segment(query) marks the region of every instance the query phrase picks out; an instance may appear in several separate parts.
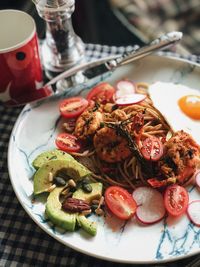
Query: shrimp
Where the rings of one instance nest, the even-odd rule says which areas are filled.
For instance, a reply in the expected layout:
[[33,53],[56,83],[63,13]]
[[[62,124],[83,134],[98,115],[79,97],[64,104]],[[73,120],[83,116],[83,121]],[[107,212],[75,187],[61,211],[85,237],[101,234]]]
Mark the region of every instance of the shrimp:
[[128,117],[124,111],[119,109],[117,110],[116,110],[109,112],[104,113],[104,118],[105,122],[114,122],[112,123],[125,121],[129,118]]
[[93,141],[95,149],[97,154],[100,159],[105,161],[111,163],[119,162],[124,160],[131,155],[131,152],[128,145],[128,141],[123,137],[117,134],[116,130],[112,128],[106,127],[105,127],[101,129],[95,134]]
[[100,127],[101,126],[101,122],[103,122],[103,114],[99,111],[94,111],[91,109],[84,111],[79,117],[76,122],[75,128],[74,132],[75,136],[81,140],[85,140],[90,137],[93,136]]
[[112,118],[113,118],[118,121],[122,121],[127,120],[128,116],[127,115],[123,110],[118,109],[114,110],[111,114]]
[[111,103],[107,103],[104,105],[102,105],[103,112],[109,113],[113,113],[112,112],[116,106],[115,104]]
[[200,154],[200,150],[199,146],[195,142],[190,135],[183,131],[178,131],[168,140],[164,147],[165,153],[164,157],[158,162],[158,169],[161,176],[165,178],[165,182],[167,181],[172,182],[170,181],[176,182],[180,184],[184,184],[189,181],[190,181],[196,170],[200,160],[199,161]]

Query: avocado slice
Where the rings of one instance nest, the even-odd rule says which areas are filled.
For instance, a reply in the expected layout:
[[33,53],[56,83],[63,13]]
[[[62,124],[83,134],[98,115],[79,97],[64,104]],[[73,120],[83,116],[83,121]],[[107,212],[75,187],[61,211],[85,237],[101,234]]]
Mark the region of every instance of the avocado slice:
[[45,163],[51,160],[62,159],[70,160],[74,160],[74,158],[69,154],[63,151],[56,149],[53,150],[44,152],[38,155],[32,163],[33,167],[37,170],[38,169]]
[[95,236],[97,232],[97,226],[96,222],[92,221],[91,221],[88,219],[83,215],[78,215],[77,218],[78,223],[81,227],[83,229],[88,233],[93,236]]
[[89,203],[93,202],[91,201],[95,199],[100,199],[102,195],[103,188],[103,184],[98,182],[96,183],[90,183],[91,187],[92,187],[92,191],[89,193],[86,192],[81,188],[78,189],[74,192],[72,197],[75,198],[84,200]]
[[57,187],[50,193],[47,199],[46,207],[45,211],[47,216],[52,223],[68,231],[74,231],[75,229],[77,213],[68,213],[62,210],[62,205],[59,199],[60,194],[62,191],[64,187]]
[[59,199],[60,194],[64,188],[65,187],[56,187],[49,195],[47,199],[46,207],[45,211],[47,216],[52,223],[68,231],[75,231],[76,221],[80,227],[88,233],[93,236],[95,236],[97,232],[97,226],[96,222],[93,222],[89,220],[83,215],[81,215],[77,213],[69,213],[65,211],[62,210],[62,205]]
[[51,172],[53,175],[53,177],[57,175],[58,175],[59,171],[64,173],[68,176],[76,181],[82,180],[84,177],[90,175],[91,173],[88,169],[81,164],[75,160],[70,160],[58,159],[56,160],[51,160],[45,163],[38,169],[34,175],[34,194],[36,195],[45,192],[47,192],[51,185],[52,185],[52,181],[49,181],[49,173]]

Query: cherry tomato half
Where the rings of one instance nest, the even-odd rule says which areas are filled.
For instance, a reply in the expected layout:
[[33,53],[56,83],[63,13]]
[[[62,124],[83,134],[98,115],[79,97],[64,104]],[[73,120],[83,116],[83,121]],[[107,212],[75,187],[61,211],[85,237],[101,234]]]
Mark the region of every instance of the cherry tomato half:
[[96,101],[94,102],[104,103],[102,104],[109,102],[113,102],[113,96],[115,92],[115,88],[108,83],[104,82],[102,83],[101,83],[92,88],[87,95],[87,97],[86,97],[88,101],[91,100]]
[[55,141],[57,147],[62,150],[66,152],[76,152],[80,150],[80,145],[76,137],[73,135],[66,133],[60,133],[57,137]]
[[161,141],[156,137],[154,136],[146,138],[143,142],[142,140],[141,148],[141,152],[143,156],[146,160],[157,161],[162,157],[163,153],[163,145]]
[[183,214],[186,210],[188,206],[189,200],[188,192],[187,192],[185,188],[179,185],[175,184],[174,185],[168,186],[164,194],[164,201],[165,207],[169,214],[170,214],[173,216],[179,216]]
[[137,205],[135,201],[131,195],[128,191],[118,186],[111,186],[107,188],[105,192],[105,202],[107,206],[111,211],[114,215],[121,219],[126,220],[132,217],[136,211]]
[[73,97],[71,98],[65,99],[60,102],[59,107],[60,112],[63,117],[68,118],[75,118],[77,117],[86,109],[88,105],[88,101],[85,99],[81,97]]

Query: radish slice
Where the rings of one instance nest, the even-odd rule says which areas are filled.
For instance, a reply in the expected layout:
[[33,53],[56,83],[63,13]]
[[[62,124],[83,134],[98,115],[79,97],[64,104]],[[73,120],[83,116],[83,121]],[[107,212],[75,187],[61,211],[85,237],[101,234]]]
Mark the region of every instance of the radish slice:
[[166,212],[165,208],[162,194],[155,189],[149,187],[143,186],[145,187],[140,187],[135,190],[134,191],[132,195],[138,206],[136,210],[136,216],[140,222],[144,223],[145,224],[151,224],[155,223],[159,221],[164,217]]
[[196,201],[191,201],[193,202],[189,203],[187,210],[187,214],[189,218],[196,226],[200,226],[200,200],[194,200]]
[[195,174],[195,178],[196,184],[199,188],[200,186],[200,171],[199,171]]
[[142,94],[130,94],[125,96],[124,96],[116,99],[115,101],[117,105],[123,106],[124,105],[129,105],[138,103],[142,101],[146,98],[146,95]]
[[116,88],[115,99],[117,99],[130,94],[134,94],[135,92],[135,88],[134,84],[130,81],[126,80],[122,80],[120,81],[116,84]]

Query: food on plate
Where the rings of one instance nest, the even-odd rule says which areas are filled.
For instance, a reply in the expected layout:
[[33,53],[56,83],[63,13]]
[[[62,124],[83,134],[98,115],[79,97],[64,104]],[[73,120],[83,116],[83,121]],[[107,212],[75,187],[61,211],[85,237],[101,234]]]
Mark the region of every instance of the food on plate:
[[145,224],[152,224],[158,222],[163,219],[166,213],[166,209],[164,203],[162,194],[160,192],[153,188],[145,186],[141,186],[134,190],[132,195],[135,200],[137,204],[136,215],[139,221]]
[[200,227],[200,200],[195,200],[191,202],[190,202],[187,208],[187,214],[189,218],[195,225]]
[[57,137],[55,142],[57,147],[63,151],[68,152],[75,152],[80,150],[80,143],[78,141],[77,137],[68,133],[60,133]]
[[124,96],[122,96],[118,98],[117,97],[115,101],[117,105],[121,106],[125,106],[133,104],[136,104],[142,101],[146,98],[146,95],[142,94],[138,94],[140,93],[136,94],[131,94]]
[[63,187],[58,187],[51,191],[47,199],[46,208],[46,213],[49,219],[55,224],[66,230],[71,231],[75,231],[76,219],[77,214],[75,213],[68,213],[62,210],[62,205],[59,199],[59,197],[63,189]]
[[200,91],[190,88],[184,85],[178,84],[160,82],[156,82],[149,87],[148,91],[153,103],[154,107],[159,110],[162,114],[166,121],[170,126],[174,132],[183,130],[184,131],[191,135],[194,140],[200,145],[200,109],[199,107]]
[[103,191],[103,185],[102,183],[94,182],[89,183],[85,183],[83,179],[82,184],[82,186],[75,191],[72,196],[77,199],[81,199],[91,204],[93,200],[98,199],[100,199],[102,195]]
[[187,209],[189,201],[189,196],[187,190],[183,187],[179,185],[175,184],[167,187],[165,192],[164,195],[164,201],[167,212],[173,216],[179,216],[183,214]]
[[112,128],[106,127],[104,127],[100,129],[96,133],[93,140],[94,147],[99,158],[104,161],[111,163],[120,162],[124,160],[130,156],[131,155],[131,151],[128,146],[128,140],[124,137],[118,134],[117,130]]
[[137,206],[137,204],[130,194],[127,190],[122,188],[118,186],[111,186],[107,188],[105,192],[105,203],[112,212],[114,214],[119,218],[125,220],[127,220],[131,218],[135,213]]
[[97,226],[95,222],[89,220],[84,216],[91,213],[91,209],[94,208],[93,201],[99,204],[94,210],[100,210],[100,205],[103,203],[99,203],[102,196],[103,185],[99,182],[92,182],[88,176],[92,173],[87,168],[82,165],[73,158],[67,157],[68,153],[62,152],[62,158],[58,159],[54,157],[49,158],[47,155],[60,155],[61,150],[53,150],[40,154],[33,162],[38,158],[43,163],[36,172],[34,176],[34,192],[35,196],[45,192],[49,193],[47,200],[45,211],[48,219],[54,224],[68,231],[74,231],[77,226],[82,228],[91,235],[95,235],[97,230]]
[[89,138],[91,137],[89,136],[93,136],[100,127],[102,122],[103,122],[103,116],[101,112],[92,107],[91,107],[84,112],[81,115],[77,120],[74,131],[75,136],[81,140],[85,140]]
[[147,138],[140,144],[141,150],[141,152],[143,156],[146,160],[157,161],[163,156],[163,145],[160,139],[155,136],[151,136]]
[[188,95],[181,97],[179,100],[179,106],[184,113],[189,117],[195,120],[200,120],[200,96],[198,95]]
[[[128,220],[135,216],[141,223],[150,224],[160,221],[165,215],[172,216],[182,216],[188,208],[189,198],[185,186],[193,182],[198,172],[200,156],[200,135],[198,130],[199,118],[193,115],[197,113],[196,103],[199,99],[199,92],[182,85],[160,82],[156,82],[150,85],[143,83],[138,83],[125,79],[113,85],[103,82],[92,88],[86,96],[87,105],[83,97],[74,97],[62,100],[59,106],[60,113],[64,120],[63,131],[58,134],[55,141],[58,151],[42,153],[32,162],[37,170],[34,176],[34,191],[35,195],[45,192],[52,194],[56,188],[65,187],[60,191],[59,205],[61,212],[76,213],[76,223],[92,235],[96,234],[96,226],[91,222],[85,224],[87,215],[93,213],[104,216],[108,212],[121,219]],[[186,111],[188,103],[190,114]],[[52,223],[58,222],[53,219]],[[65,152],[57,152],[61,150]]]
[[194,174],[196,170],[199,159],[199,146],[195,142],[190,135],[182,131],[174,133],[174,134],[168,141],[165,146],[165,152],[162,158],[158,163],[159,175],[165,177],[176,177],[176,181],[180,184],[187,183]]
[[134,94],[136,89],[135,88],[135,84],[133,82],[126,80],[121,80],[117,82],[116,86],[116,90],[115,95],[114,94],[115,99],[120,98],[125,96]]
[[196,184],[198,187],[199,189],[200,187],[200,171],[198,171],[195,175],[195,180]]
[[55,159],[68,159],[73,160],[74,158],[69,154],[64,152],[64,151],[56,149],[50,151],[46,151],[37,156],[33,162],[32,163],[33,166],[36,170],[40,168],[42,165],[50,160]]
[[34,177],[34,194],[36,195],[45,192],[49,192],[49,191],[55,184],[55,178],[65,176],[70,177],[77,181],[82,179],[91,173],[88,169],[81,164],[75,160],[67,159],[54,159],[56,160],[51,160],[45,163],[35,172]]
[[80,227],[84,230],[89,234],[92,236],[95,236],[97,232],[97,226],[96,222],[91,221],[88,219],[83,215],[79,215],[78,217],[77,215],[77,221]]
[[101,83],[92,88],[87,95],[86,98],[89,101],[97,101],[99,103],[106,104],[104,103],[110,102],[112,101],[114,93],[115,93],[115,88],[111,85],[108,83],[104,82],[102,83]]
[[87,232],[91,235],[95,235],[97,230],[96,223],[91,221],[84,216],[77,212],[69,212],[65,209],[62,209],[62,205],[63,205],[60,200],[60,196],[65,187],[57,187],[51,192],[50,193],[47,199],[46,208],[45,212],[46,212],[47,217],[51,220],[51,222],[60,227],[68,231],[75,231],[75,226],[76,228],[77,224],[81,227]]
[[[71,154],[75,156],[78,161],[82,158],[92,161],[96,169],[95,175],[100,176],[102,180],[109,185],[117,185],[127,188],[135,188],[139,186],[149,184],[154,187],[160,187],[175,183],[184,184],[190,181],[197,168],[199,160],[199,145],[196,132],[196,128],[190,131],[186,128],[191,126],[185,122],[181,124],[186,116],[183,112],[178,123],[181,125],[176,131],[176,109],[180,110],[178,100],[185,94],[191,93],[189,87],[169,83],[157,82],[149,86],[143,83],[134,83],[128,80],[122,80],[117,83],[114,93],[107,83],[102,83],[94,87],[89,93],[93,92],[93,98],[94,104],[89,106],[82,112],[76,120],[74,130],[71,134],[77,138],[77,141],[84,141],[84,145],[81,146],[79,150]],[[118,104],[118,100],[127,98],[128,103],[124,105]],[[145,96],[137,102],[131,101],[134,96]],[[109,87],[112,92],[106,100],[106,93]],[[105,96],[103,101],[98,99],[98,94]],[[168,110],[173,114],[173,116],[168,116]],[[128,91],[128,96],[123,93]],[[169,97],[167,91],[171,92]],[[176,102],[173,99],[175,94]],[[169,102],[166,101],[168,96]]]
[[81,97],[71,97],[73,98],[63,100],[60,104],[59,108],[60,112],[61,113],[63,117],[68,118],[73,118],[77,117],[85,110],[88,105],[88,101],[85,99]]

